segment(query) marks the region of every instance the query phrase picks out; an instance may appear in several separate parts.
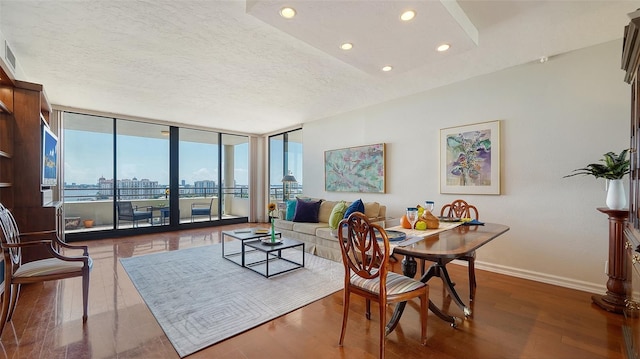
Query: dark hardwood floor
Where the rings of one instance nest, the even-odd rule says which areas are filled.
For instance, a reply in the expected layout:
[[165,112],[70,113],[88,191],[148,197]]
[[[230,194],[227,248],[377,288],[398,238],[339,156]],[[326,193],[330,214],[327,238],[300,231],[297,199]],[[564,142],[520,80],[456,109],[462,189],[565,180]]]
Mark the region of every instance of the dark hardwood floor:
[[[80,278],[24,286],[12,323],[8,324],[1,338],[0,357],[13,358],[178,358],[177,354],[120,265],[118,258],[213,244],[220,242],[220,231],[241,227],[231,226],[87,242],[95,265],[91,275],[89,317],[87,324],[82,325],[81,286]],[[427,346],[420,346],[418,303],[410,303],[396,330],[387,337],[386,357],[390,359],[411,358],[550,358],[623,358],[621,325],[622,316],[605,312],[592,304],[588,293],[477,270],[477,290],[473,316],[454,329],[429,312]],[[373,313],[371,321],[365,320],[363,299],[353,296],[344,347],[338,347],[342,312],[342,290],[314,303],[194,354],[190,358],[376,358],[378,351],[378,317]],[[463,313],[444,292],[437,278],[430,282],[430,298],[458,317]],[[466,267],[450,265],[449,269],[463,299],[468,300]],[[394,270],[400,273],[400,264],[394,264]]]

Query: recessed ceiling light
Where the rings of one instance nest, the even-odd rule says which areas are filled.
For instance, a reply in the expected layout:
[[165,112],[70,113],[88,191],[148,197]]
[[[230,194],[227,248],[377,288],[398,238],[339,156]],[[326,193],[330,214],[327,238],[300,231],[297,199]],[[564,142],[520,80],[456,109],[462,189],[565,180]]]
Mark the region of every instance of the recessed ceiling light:
[[161,133],[161,135],[165,136],[169,136],[170,132],[166,130],[162,130]]
[[351,50],[353,48],[353,44],[346,42],[348,43],[344,43],[340,45],[340,48],[343,50]]
[[391,71],[393,68],[393,67],[388,65],[383,67],[382,66],[382,71],[387,72]]
[[446,51],[450,49],[450,45],[448,44],[443,44],[437,47],[437,51],[442,52]]
[[294,17],[295,17],[296,13],[295,9],[294,9],[290,7],[284,7],[279,12],[282,17],[286,19],[290,19]]
[[403,12],[400,17],[401,20],[404,21],[409,21],[413,19],[415,17],[416,13],[414,10],[410,10]]

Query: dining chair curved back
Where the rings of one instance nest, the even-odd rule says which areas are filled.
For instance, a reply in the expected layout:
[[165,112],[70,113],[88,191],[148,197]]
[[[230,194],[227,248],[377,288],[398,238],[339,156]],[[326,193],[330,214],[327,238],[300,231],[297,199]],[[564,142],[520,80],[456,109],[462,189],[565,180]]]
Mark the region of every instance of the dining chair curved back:
[[[0,316],[0,336],[6,323],[11,320],[19,295],[21,284],[25,284],[76,277],[82,277],[83,299],[83,323],[87,321],[89,275],[92,265],[92,260],[89,256],[87,246],[71,246],[59,240],[55,230],[24,233],[20,233],[16,222],[12,214],[7,208],[0,204],[0,246],[3,252],[4,282],[2,288],[2,310]],[[22,264],[22,249],[29,247],[40,247],[45,249],[51,257],[28,262]],[[83,255],[70,257],[60,253],[60,248],[83,251]]]
[[[445,217],[466,218],[479,219],[479,213],[476,207],[461,199],[455,199],[452,203],[444,205],[441,210],[440,216]],[[475,296],[476,285],[475,266],[476,252],[472,251],[457,259],[463,260],[468,262],[469,287],[470,291],[470,300],[473,300]]]
[[380,226],[370,222],[364,214],[359,212],[354,212],[347,218],[342,220],[338,227],[338,241],[340,245],[345,272],[343,319],[339,345],[343,346],[349,310],[350,298],[351,293],[364,297],[366,301],[366,318],[371,319],[370,304],[371,300],[378,302],[380,319],[379,328],[380,350],[380,358],[384,358],[385,348],[386,320],[386,308],[388,303],[403,302],[416,297],[420,298],[421,344],[426,346],[426,330],[428,302],[428,286],[424,283],[394,272],[388,271],[388,267],[390,252],[390,245],[386,231]]
[[457,218],[470,218],[478,220],[479,218],[479,214],[477,208],[474,206],[469,204],[465,201],[461,199],[456,199],[452,203],[444,205],[441,210],[440,216],[444,217]]

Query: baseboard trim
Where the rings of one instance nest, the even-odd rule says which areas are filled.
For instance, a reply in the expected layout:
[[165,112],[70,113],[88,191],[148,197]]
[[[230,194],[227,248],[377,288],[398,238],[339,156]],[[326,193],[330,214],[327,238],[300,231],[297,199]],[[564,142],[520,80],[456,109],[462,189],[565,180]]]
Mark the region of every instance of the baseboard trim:
[[[576,280],[564,277],[556,276],[543,273],[506,266],[483,262],[477,261],[476,259],[475,266],[478,269],[520,278],[568,288],[597,294],[606,293],[606,287],[604,284],[598,285],[588,282]],[[466,266],[468,262],[460,261],[453,261],[459,265]]]

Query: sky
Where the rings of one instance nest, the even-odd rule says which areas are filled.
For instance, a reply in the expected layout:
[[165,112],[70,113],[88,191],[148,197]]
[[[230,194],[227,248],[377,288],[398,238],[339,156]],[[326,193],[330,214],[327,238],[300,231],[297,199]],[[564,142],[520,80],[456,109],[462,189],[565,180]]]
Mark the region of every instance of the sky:
[[[99,177],[109,179],[113,178],[113,170],[112,135],[103,133],[69,130],[65,130],[64,145],[64,181],[68,184],[97,184]],[[166,185],[169,181],[169,139],[158,139],[143,137],[138,137],[119,135],[118,140],[118,172],[117,177],[121,179],[144,178]],[[217,145],[195,143],[191,142],[181,142],[180,151],[180,181],[184,180],[188,184],[192,184],[196,181],[205,180],[212,180],[217,182],[218,176],[217,166],[218,156]],[[248,185],[248,144],[235,145],[235,179],[237,185]]]
[[[113,134],[65,129],[64,136],[64,180],[66,184],[97,184],[100,177],[113,179]],[[159,185],[167,185],[169,181],[169,142],[167,138],[156,138],[120,135],[117,137],[118,149],[118,179],[146,179],[157,181]],[[196,181],[207,180],[217,181],[218,177],[217,165],[218,155],[217,145],[181,141],[179,150],[180,154],[180,183],[192,184]],[[235,146],[234,163],[236,185],[248,185],[248,143]],[[272,185],[279,185],[282,177],[282,141],[274,140],[271,147]],[[293,153],[289,159],[289,166],[300,184],[302,179],[302,145],[298,143],[290,143],[290,149]]]

